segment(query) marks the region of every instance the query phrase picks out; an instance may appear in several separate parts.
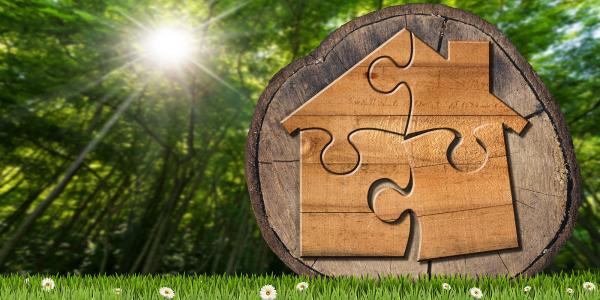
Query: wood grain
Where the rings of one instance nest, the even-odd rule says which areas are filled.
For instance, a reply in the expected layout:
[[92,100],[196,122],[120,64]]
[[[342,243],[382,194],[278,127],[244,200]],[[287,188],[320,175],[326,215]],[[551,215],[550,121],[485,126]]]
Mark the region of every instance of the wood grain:
[[[384,223],[371,213],[338,213],[304,212],[301,215],[301,236],[302,256],[316,256],[321,257],[325,253],[329,256],[404,256],[410,232],[410,222]],[[365,231],[365,227],[373,230]]]
[[[271,249],[295,272],[307,274],[346,275],[425,274],[459,273],[470,274],[534,274],[548,264],[571,233],[579,201],[579,174],[572,149],[572,144],[559,109],[544,86],[530,66],[503,35],[492,25],[469,13],[439,5],[406,5],[385,9],[354,20],[338,29],[310,55],[290,65],[275,75],[259,100],[249,133],[246,172],[254,211],[262,233]],[[506,137],[509,151],[508,160],[515,187],[514,199],[520,248],[502,251],[452,257],[425,262],[416,262],[417,245],[411,242],[405,258],[304,258],[299,256],[299,227],[281,224],[299,224],[299,181],[295,174],[299,174],[300,138],[289,136],[278,122],[294,111],[388,39],[403,28],[407,28],[431,47],[446,57],[448,40],[478,40],[490,42],[492,65],[490,88],[493,94],[531,122],[522,138],[510,132]],[[411,232],[411,240],[419,240],[419,229]],[[416,219],[413,227],[420,227]]]
[[449,256],[465,253],[475,253],[489,251],[493,249],[501,249],[514,248],[518,246],[516,230],[514,223],[514,212],[512,202],[505,205],[458,211],[449,213],[428,215],[420,217],[421,227],[421,235],[419,260],[424,260]]

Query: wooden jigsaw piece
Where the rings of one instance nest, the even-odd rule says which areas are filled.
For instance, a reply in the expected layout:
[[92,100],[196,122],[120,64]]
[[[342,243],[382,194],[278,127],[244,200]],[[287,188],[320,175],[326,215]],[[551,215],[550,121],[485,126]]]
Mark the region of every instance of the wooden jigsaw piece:
[[375,130],[361,130],[354,133],[349,139],[360,149],[362,163],[352,174],[344,175],[333,174],[323,169],[320,160],[320,151],[330,140],[329,132],[321,130],[303,130],[301,133],[301,210],[301,248],[302,256],[403,256],[409,239],[411,225],[409,220],[387,223],[382,222],[371,210],[367,202],[367,196],[372,183],[383,177],[404,186],[410,179],[409,163],[402,147],[402,137],[396,134]]
[[[374,213],[383,221],[390,222],[399,218],[408,211],[412,211],[420,222],[420,237],[419,260],[517,247],[518,246],[506,156],[489,157],[484,166],[475,172],[459,172],[446,161],[447,154],[438,151],[427,155],[419,154],[420,150],[432,147],[436,149],[447,149],[454,139],[454,133],[442,129],[428,132],[405,141],[406,153],[417,155],[410,158],[412,167],[413,186],[410,194],[403,194],[391,188],[383,189],[374,195],[373,204]],[[498,138],[493,132],[497,125],[480,127],[476,133],[489,143]]]

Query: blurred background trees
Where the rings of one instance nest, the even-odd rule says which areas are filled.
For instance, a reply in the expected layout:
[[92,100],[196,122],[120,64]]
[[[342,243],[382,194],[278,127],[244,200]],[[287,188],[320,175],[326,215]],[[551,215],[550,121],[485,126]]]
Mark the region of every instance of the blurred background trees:
[[[402,2],[388,1],[305,1],[301,0],[207,1],[138,1],[0,0],[0,272],[124,273],[183,272],[233,273],[288,272],[264,243],[252,215],[244,177],[244,146],[256,100],[274,73],[290,62],[311,52],[332,30],[362,14]],[[574,235],[561,252],[549,271],[600,267],[600,50],[600,0],[580,1],[445,1],[441,3],[470,11],[497,25],[533,65],[562,107],[572,134],[583,178],[584,198]],[[165,22],[185,23],[192,28],[200,48],[189,66],[176,72],[162,70],[139,58],[139,43],[145,32]]]

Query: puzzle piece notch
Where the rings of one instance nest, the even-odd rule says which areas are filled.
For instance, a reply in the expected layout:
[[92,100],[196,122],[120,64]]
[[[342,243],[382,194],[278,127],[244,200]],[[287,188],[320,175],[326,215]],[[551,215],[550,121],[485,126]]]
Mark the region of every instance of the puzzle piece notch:
[[469,132],[468,134],[462,136],[459,132],[460,137],[455,139],[448,150],[448,162],[457,170],[463,172],[475,172],[484,166],[488,159],[489,154],[481,141],[477,139],[473,132]]
[[[408,85],[408,81],[404,80],[396,80],[397,77],[392,75],[392,76],[389,75],[390,71],[396,69],[407,69],[410,67],[407,65],[401,65],[395,61],[392,57],[388,56],[383,56],[374,60],[370,65],[367,78],[371,87],[376,91],[383,94],[388,94],[392,92],[404,83]],[[390,78],[394,78],[391,81]]]
[[465,136],[464,134],[460,139],[457,138],[450,147],[448,153],[448,160],[453,167],[458,170],[464,172],[475,172],[484,167],[487,161],[491,158],[506,156],[506,152],[505,133],[503,123],[491,121],[493,122],[480,125],[467,126],[475,128]]
[[323,169],[324,168],[329,172],[338,175],[343,175],[352,173],[358,168],[360,161],[360,154],[350,139],[350,133],[345,137],[343,141],[338,140],[338,137],[342,137],[344,135],[336,132],[332,137],[332,139],[322,150],[320,158]]

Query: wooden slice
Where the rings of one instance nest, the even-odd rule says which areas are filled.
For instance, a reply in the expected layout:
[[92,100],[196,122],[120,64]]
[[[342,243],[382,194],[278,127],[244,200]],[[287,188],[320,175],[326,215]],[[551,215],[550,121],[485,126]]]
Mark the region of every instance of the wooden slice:
[[[480,274],[531,275],[548,265],[571,234],[580,200],[579,174],[570,137],[558,106],[531,67],[497,28],[474,15],[441,5],[412,4],[384,9],[349,22],[334,32],[310,55],[289,65],[274,76],[259,100],[250,129],[246,153],[246,174],[254,212],[264,238],[273,251],[295,272],[310,275],[380,275]],[[409,181],[410,173],[396,166],[407,166],[408,160],[394,146],[393,132],[402,135],[440,123],[470,124],[481,119],[481,114],[466,119],[449,106],[434,103],[431,107],[413,106],[414,112],[398,101],[376,93],[373,97],[338,99],[331,105],[320,105],[309,101],[345,74],[359,78],[370,70],[361,63],[402,32],[409,32],[419,38],[420,47],[429,47],[443,57],[454,56],[468,64],[470,60],[455,50],[467,44],[459,41],[473,41],[482,50],[479,56],[490,63],[489,77],[484,67],[475,66],[476,72],[463,74],[489,79],[489,92],[514,112],[517,131],[505,134],[505,148],[488,147],[487,166],[499,166],[489,176],[490,180],[501,181],[510,176],[510,184],[494,191],[494,184],[474,186],[477,215],[461,209],[441,218],[432,202],[415,201],[410,208],[418,207],[416,214],[401,216],[398,224],[381,222],[381,218],[395,220],[399,205],[393,201],[398,191],[383,192],[377,212],[370,212],[359,197],[370,191],[363,181],[377,180],[383,171],[400,185]],[[381,60],[374,64],[371,85],[384,91],[392,90],[397,82],[384,80],[381,71],[402,75],[390,61]],[[423,200],[453,188],[436,188],[437,180],[435,167],[422,167],[433,170],[421,176],[428,187],[417,191]],[[349,135],[358,125],[392,132],[372,133],[356,131],[344,142],[321,157],[320,152],[334,135]],[[480,150],[476,145],[456,153],[455,167],[462,164],[469,173],[479,167],[468,168],[472,160],[462,159]],[[440,160],[441,155],[405,145],[408,153],[418,161]],[[395,52],[386,52],[397,66],[407,65],[408,48],[395,47]],[[474,136],[501,142],[496,131],[485,131],[497,125],[487,125]],[[337,92],[364,90],[357,78],[355,86],[350,80],[339,83]],[[481,195],[497,195],[503,202],[493,207],[481,201]],[[290,136],[290,131],[305,125],[307,119],[318,128]],[[484,80],[468,80],[461,85],[488,88]],[[423,237],[428,245],[419,257],[420,232],[433,233]],[[364,167],[356,168],[360,162],[354,144],[364,153]],[[341,124],[345,119],[355,127],[336,126],[328,131],[322,129],[333,124]],[[431,117],[430,108],[445,109],[443,116]],[[394,111],[392,118],[378,116],[382,109]],[[453,183],[471,179],[457,172]],[[462,240],[448,253],[448,240]],[[397,39],[397,45],[404,45],[409,38],[405,35]],[[345,229],[332,236],[330,225]],[[378,236],[366,233],[362,227],[381,232]],[[426,145],[441,143],[434,137],[429,143],[426,136],[423,140]],[[473,226],[488,221],[488,227],[478,230]],[[380,156],[378,150],[387,148],[391,155]],[[416,84],[426,82],[429,75],[419,80],[415,74]],[[375,137],[382,145],[365,142]],[[469,237],[474,238],[474,243],[463,243]],[[360,175],[339,180],[349,174]],[[440,147],[425,147],[433,152]],[[308,189],[318,183],[322,188]],[[416,118],[409,122],[411,112]],[[492,111],[485,106],[480,111]],[[516,242],[513,237],[516,223]],[[301,206],[301,189],[304,201]],[[397,93],[407,93],[400,88]]]

